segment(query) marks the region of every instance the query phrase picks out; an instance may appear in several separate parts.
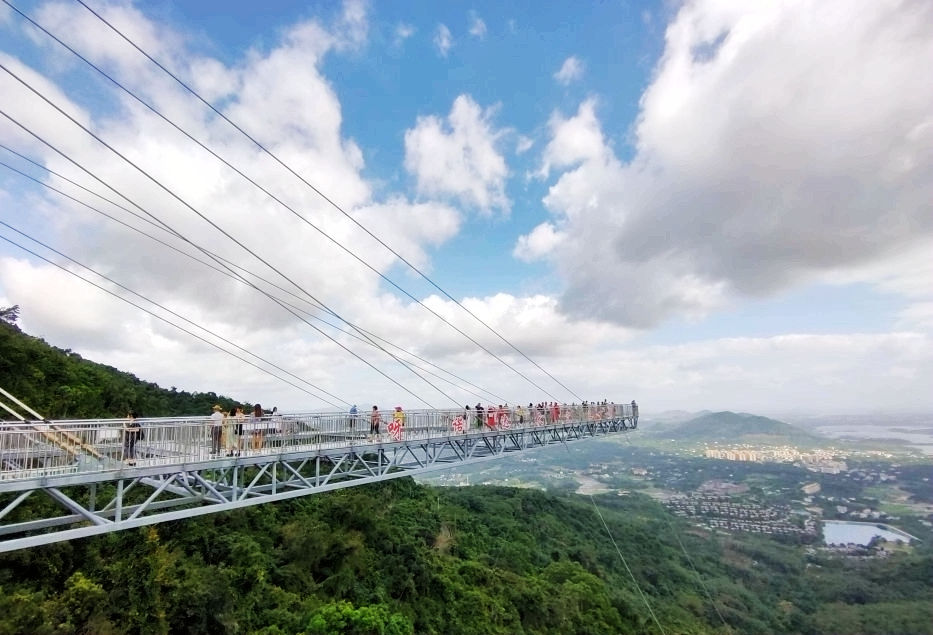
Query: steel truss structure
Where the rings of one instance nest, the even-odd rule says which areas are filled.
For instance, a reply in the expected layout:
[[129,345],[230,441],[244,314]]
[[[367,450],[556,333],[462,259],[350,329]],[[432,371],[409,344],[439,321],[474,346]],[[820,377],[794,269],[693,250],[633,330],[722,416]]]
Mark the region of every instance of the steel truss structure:
[[[494,459],[525,450],[629,431],[624,417],[594,421],[570,421],[518,428],[478,431],[397,442],[347,445],[313,450],[280,451],[276,454],[216,458],[179,465],[127,466],[117,471],[54,475],[0,483],[0,552],[9,551],[271,502]],[[24,501],[43,497],[45,504],[22,506]]]

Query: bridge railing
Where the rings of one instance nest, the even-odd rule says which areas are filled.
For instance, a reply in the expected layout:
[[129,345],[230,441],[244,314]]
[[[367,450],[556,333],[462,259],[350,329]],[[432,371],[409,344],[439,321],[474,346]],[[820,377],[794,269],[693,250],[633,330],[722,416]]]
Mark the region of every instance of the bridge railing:
[[321,450],[341,447],[417,441],[452,435],[480,434],[498,430],[521,429],[586,421],[632,421],[631,405],[626,404],[593,404],[587,407],[567,405],[540,408],[492,406],[484,409],[412,410],[398,414],[394,411],[318,412],[242,418],[227,415],[220,426],[205,416],[194,417],[137,419],[140,428],[130,428],[124,419],[71,420],[0,423],[0,481],[94,471],[116,471],[128,466],[184,465],[189,463],[230,457]]

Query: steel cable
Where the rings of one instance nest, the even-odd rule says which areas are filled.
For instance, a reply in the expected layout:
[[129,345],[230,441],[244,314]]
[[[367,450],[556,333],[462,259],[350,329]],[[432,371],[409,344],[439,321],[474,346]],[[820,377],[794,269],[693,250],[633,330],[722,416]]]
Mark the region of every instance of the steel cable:
[[[452,301],[521,356],[580,401],[584,400],[577,393],[564,384],[518,348],[495,329],[489,325],[452,296],[412,263],[363,225],[333,200],[299,174],[256,139],[205,99],[201,95],[154,58],[121,31],[81,0],[75,0],[145,57],[179,84],[187,91],[249,140],[259,149],[275,161],[363,231],[371,237],[446,297]],[[552,398],[559,401],[556,397],[513,368],[519,374],[537,388]],[[464,333],[473,342],[511,368],[506,362]],[[13,7],[8,0],[1,0],[9,6]]]

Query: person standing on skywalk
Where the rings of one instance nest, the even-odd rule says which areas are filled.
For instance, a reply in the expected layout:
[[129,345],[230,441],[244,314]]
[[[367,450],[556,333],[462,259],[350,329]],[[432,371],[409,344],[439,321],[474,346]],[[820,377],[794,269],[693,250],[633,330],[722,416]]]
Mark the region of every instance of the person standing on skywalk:
[[222,448],[222,442],[223,428],[225,417],[219,404],[215,404],[212,408],[212,413],[210,416],[210,428],[211,448],[210,455],[215,456],[220,455]]
[[370,437],[374,440],[378,440],[380,433],[381,416],[378,409],[378,406],[373,405],[370,420]]
[[135,445],[142,435],[142,429],[135,411],[129,411],[123,425],[123,458],[128,465],[136,465],[136,456]]

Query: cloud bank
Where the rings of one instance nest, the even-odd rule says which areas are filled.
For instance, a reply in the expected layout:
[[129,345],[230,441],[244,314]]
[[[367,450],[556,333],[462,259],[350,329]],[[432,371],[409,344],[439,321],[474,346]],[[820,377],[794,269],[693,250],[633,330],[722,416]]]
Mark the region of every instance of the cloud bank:
[[[687,2],[668,25],[663,50],[626,140],[617,138],[606,119],[616,95],[594,95],[561,111],[548,104],[521,124],[507,95],[495,102],[466,86],[442,95],[430,115],[412,109],[392,135],[409,178],[388,184],[367,177],[367,162],[377,151],[346,133],[340,79],[326,75],[328,55],[367,55],[371,26],[363,4],[351,2],[332,20],[308,19],[283,29],[276,38],[226,63],[191,48],[187,37],[126,4],[103,5],[104,13],[231,115],[292,166],[414,263],[429,271],[442,257],[478,245],[474,227],[491,223],[529,273],[526,290],[505,292],[496,279],[461,302],[589,399],[637,397],[646,410],[728,408],[770,413],[804,408],[816,412],[863,411],[865,400],[880,408],[921,408],[933,372],[930,336],[933,296],[931,85],[924,72],[933,54],[932,9],[925,3],[717,3]],[[201,259],[208,250],[258,272],[277,286],[249,279],[283,298],[354,351],[376,361],[373,349],[312,319],[325,316],[289,279],[355,323],[451,369],[514,402],[547,399],[321,236],[142,109],[89,76],[34,33],[30,53],[16,56],[1,43],[3,61],[284,274],[268,268],[59,117],[5,74],[0,77],[2,106],[196,242],[192,247],[110,205],[107,211]],[[67,253],[354,403],[421,405],[289,313],[249,288],[52,194],[15,187],[0,193],[0,209]],[[0,254],[0,307],[19,302],[25,330],[165,385],[222,392],[289,409],[321,403],[47,266],[5,247]],[[76,5],[49,1],[36,14],[69,41],[382,272],[412,284],[387,251],[152,68]],[[770,296],[814,282],[864,286],[905,301],[891,311],[890,333],[770,332],[749,338],[642,330],[666,321],[708,315],[749,298]],[[503,356],[513,353],[431,288],[413,286],[417,298]],[[0,138],[72,177],[104,191],[60,157],[3,120]],[[438,405],[448,401],[387,360],[376,364]],[[385,32],[394,54],[415,29],[393,20]],[[434,45],[446,56],[454,40],[445,26]],[[537,80],[553,91],[553,68],[536,68]],[[461,403],[477,401],[465,390],[450,389]],[[433,18],[417,27],[428,41]],[[475,276],[466,265],[456,275]]]
[[[593,315],[628,326],[649,327],[675,315],[702,315],[739,297],[761,297],[816,278],[835,269],[875,261],[930,237],[933,230],[933,83],[926,80],[933,53],[933,5],[925,3],[870,2],[734,3],[690,2],[683,7],[666,30],[664,51],[652,82],[641,98],[639,115],[633,129],[634,158],[622,162],[602,132],[594,101],[583,102],[575,114],[552,117],[551,137],[542,157],[541,176],[560,172],[543,202],[554,217],[535,232],[539,238],[559,228],[562,249],[538,254],[551,259],[567,283],[561,306],[575,315]],[[526,248],[534,233],[518,241]]]

